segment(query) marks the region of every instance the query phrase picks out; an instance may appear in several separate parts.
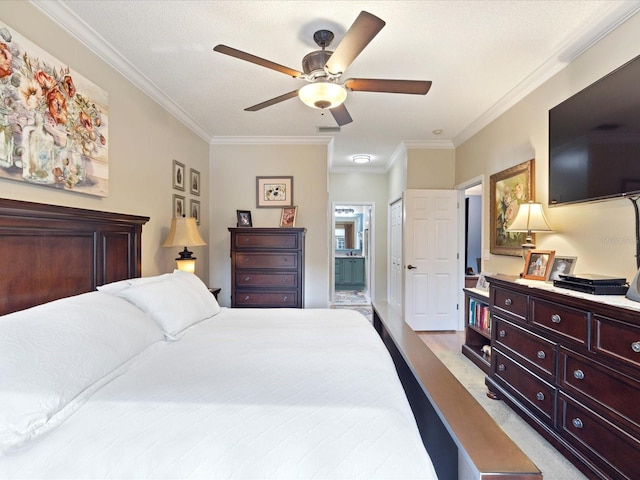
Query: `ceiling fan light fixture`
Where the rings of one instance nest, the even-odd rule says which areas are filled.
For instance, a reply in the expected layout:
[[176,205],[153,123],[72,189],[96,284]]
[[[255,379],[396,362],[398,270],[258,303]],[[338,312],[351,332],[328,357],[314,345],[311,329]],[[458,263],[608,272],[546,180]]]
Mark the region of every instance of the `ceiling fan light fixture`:
[[359,155],[354,155],[351,160],[355,163],[362,164],[367,163],[371,161],[371,157],[370,155],[362,154],[357,154]]
[[335,83],[327,82],[314,82],[306,85],[299,89],[298,95],[302,102],[310,107],[318,109],[329,109],[334,108],[342,104],[345,100],[347,96],[347,91],[343,86]]

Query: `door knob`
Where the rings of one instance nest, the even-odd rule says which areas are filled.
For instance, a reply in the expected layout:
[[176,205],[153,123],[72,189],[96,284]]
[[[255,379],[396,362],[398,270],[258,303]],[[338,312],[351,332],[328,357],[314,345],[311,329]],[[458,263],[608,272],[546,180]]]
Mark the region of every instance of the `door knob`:
[[410,269],[415,269],[418,267],[409,264],[408,266],[407,264],[407,269],[412,270]]

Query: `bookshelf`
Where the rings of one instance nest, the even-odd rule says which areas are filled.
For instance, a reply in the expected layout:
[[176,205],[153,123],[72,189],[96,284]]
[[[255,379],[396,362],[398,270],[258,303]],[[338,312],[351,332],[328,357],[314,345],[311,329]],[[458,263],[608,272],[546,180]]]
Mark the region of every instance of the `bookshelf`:
[[491,317],[489,309],[489,293],[485,291],[473,288],[464,288],[465,300],[465,342],[462,347],[462,353],[486,373],[489,373],[491,364],[490,356],[482,352],[483,345],[491,345]]

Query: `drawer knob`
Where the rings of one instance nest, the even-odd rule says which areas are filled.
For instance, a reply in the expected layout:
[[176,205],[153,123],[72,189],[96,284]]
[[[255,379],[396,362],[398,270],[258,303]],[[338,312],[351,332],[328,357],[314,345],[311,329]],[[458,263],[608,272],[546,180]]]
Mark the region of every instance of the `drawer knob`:
[[578,369],[576,370],[574,370],[573,375],[576,379],[580,380],[584,379],[584,373],[582,370]]
[[507,335],[505,330],[500,330],[499,333],[499,337],[503,338]]
[[504,364],[499,364],[498,367],[498,371],[503,372],[507,369],[506,368]]
[[512,300],[511,298],[506,298],[508,299],[505,299],[504,303],[507,307],[508,306],[512,305]]
[[640,353],[640,341],[637,341],[632,343],[631,347],[634,353]]
[[554,323],[559,324],[561,322],[561,318],[560,315],[556,314],[553,314],[551,317],[551,321]]
[[250,299],[250,296],[246,295],[248,296],[245,296],[244,300],[247,301]]
[[581,419],[579,418],[574,418],[572,421],[572,423],[574,427],[579,429],[583,428],[583,423]]
[[543,401],[545,399],[545,395],[541,392],[538,392],[536,395],[536,399],[540,401]]
[[288,298],[289,297],[285,295],[283,298],[283,301],[287,301]]
[[537,355],[538,359],[545,359],[546,357],[546,356],[545,352],[540,350],[540,351],[537,352]]
[[244,263],[248,263],[250,261],[250,257],[245,257],[244,261],[246,262]]
[[246,282],[249,282],[250,281],[250,277],[248,276],[244,278],[245,283]]

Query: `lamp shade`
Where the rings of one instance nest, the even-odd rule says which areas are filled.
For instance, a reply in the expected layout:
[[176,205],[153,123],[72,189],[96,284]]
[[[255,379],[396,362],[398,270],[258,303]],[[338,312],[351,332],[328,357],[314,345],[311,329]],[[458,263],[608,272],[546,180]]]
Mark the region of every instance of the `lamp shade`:
[[191,217],[174,217],[172,220],[170,230],[163,244],[163,247],[180,247],[201,246],[206,245],[206,243],[199,234],[195,218]]
[[552,232],[553,230],[549,225],[540,203],[533,202],[529,202],[518,205],[520,206],[515,219],[507,229],[507,231],[514,232]]
[[347,91],[343,86],[335,83],[323,81],[316,81],[316,82],[308,84],[299,89],[298,94],[301,101],[312,108],[323,109],[329,109],[334,108],[342,104],[345,100],[347,96]]

